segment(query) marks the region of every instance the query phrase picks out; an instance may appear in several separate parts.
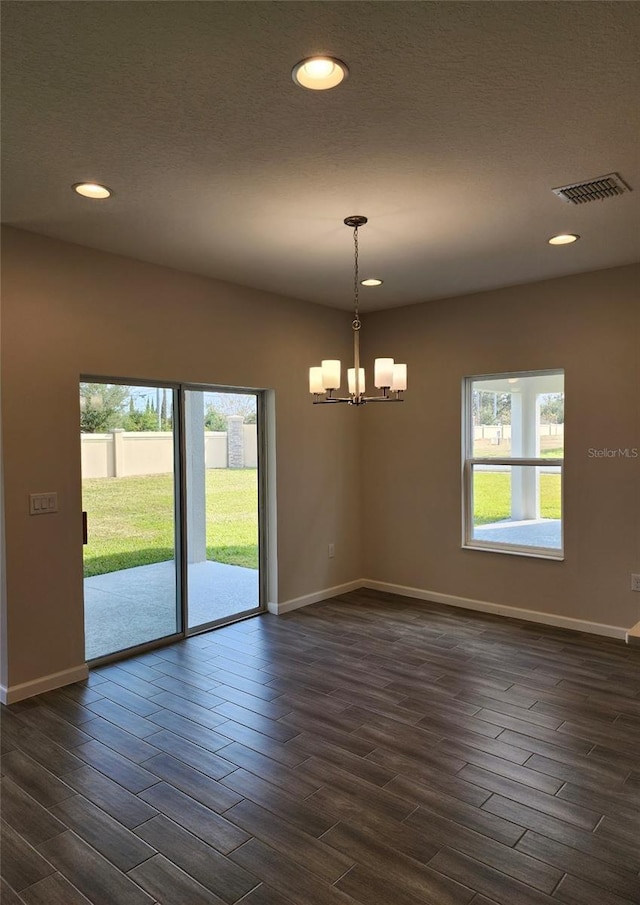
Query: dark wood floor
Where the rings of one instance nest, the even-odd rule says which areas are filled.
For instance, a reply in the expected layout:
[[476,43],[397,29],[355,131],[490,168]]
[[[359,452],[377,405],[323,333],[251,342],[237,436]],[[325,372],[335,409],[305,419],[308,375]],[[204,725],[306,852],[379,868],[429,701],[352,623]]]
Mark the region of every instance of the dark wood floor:
[[262,616],[91,672],[89,680],[3,709],[2,903],[37,905],[202,905],[206,904],[293,905],[544,905],[628,905],[640,902],[640,652],[619,642],[362,590],[280,617]]

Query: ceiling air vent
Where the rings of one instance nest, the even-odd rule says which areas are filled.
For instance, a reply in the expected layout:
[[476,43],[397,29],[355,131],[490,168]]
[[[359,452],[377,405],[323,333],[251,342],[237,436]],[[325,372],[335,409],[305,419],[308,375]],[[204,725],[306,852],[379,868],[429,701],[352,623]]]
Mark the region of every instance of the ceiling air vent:
[[625,183],[617,173],[612,173],[591,180],[572,184],[552,189],[553,193],[563,201],[578,204],[599,200],[620,195],[631,190],[630,186]]

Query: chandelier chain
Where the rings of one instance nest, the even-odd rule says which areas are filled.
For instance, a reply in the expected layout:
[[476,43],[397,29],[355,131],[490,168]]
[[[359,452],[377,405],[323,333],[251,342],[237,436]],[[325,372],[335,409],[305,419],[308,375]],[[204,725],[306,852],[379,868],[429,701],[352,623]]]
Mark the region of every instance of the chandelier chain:
[[359,257],[358,234],[358,226],[354,226],[354,309],[353,330],[359,330],[361,326],[359,315]]
[[[377,402],[404,402],[403,394],[407,384],[407,364],[397,364],[391,358],[380,358],[375,360],[374,371],[374,385],[383,392],[377,395],[365,396],[365,368],[360,366],[360,334],[361,324],[359,310],[359,243],[358,228],[368,223],[368,218],[361,215],[352,215],[344,219],[343,224],[353,229],[354,257],[354,282],[353,286],[354,308],[352,325],[353,353],[354,368],[347,368],[348,388],[349,395],[341,396],[337,395],[341,382],[341,361],[332,359],[323,360],[321,366],[314,366],[309,369],[309,384],[314,404],[327,404],[346,403],[353,406],[360,406],[366,403]],[[373,284],[380,281],[366,280],[365,284]]]

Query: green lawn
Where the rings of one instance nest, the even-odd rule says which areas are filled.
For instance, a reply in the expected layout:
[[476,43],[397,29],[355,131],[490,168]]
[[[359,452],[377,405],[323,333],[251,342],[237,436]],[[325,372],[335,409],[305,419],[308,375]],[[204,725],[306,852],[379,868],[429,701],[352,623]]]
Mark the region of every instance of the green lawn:
[[[83,480],[83,508],[88,514],[89,543],[84,548],[84,577],[172,559],[174,554],[173,477],[168,474],[118,478],[89,479]],[[255,469],[208,469],[206,478],[207,559],[254,568],[258,568],[257,473]]]
[[[84,575],[88,577],[170,559],[174,556],[173,480],[171,474],[138,477],[87,479],[83,481],[83,508],[88,512],[89,542],[84,548]],[[256,469],[208,469],[206,475],[207,559],[252,568],[258,568],[257,475]],[[475,524],[479,525],[510,518],[510,474],[501,472],[476,472],[474,478]],[[540,478],[542,518],[560,518],[560,475],[541,474]]]
[[[510,474],[506,472],[480,472],[476,471],[474,475],[474,525],[482,525],[510,517],[511,498],[510,491]],[[540,502],[541,518],[557,519],[561,517],[560,474],[540,474]]]

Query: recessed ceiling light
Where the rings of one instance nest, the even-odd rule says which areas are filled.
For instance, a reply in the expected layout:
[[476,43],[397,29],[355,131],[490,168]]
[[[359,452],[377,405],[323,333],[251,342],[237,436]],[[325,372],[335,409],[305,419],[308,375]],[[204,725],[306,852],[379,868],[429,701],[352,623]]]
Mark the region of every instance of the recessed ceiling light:
[[548,239],[548,244],[553,245],[562,245],[571,244],[577,241],[581,237],[576,234],[559,234]]
[[376,278],[369,278],[361,281],[361,285],[366,286],[379,286],[383,284],[383,280]]
[[112,190],[103,185],[95,183],[77,183],[72,186],[73,190],[84,197],[95,199],[104,199],[109,198],[112,194]]
[[298,86],[313,90],[325,90],[338,86],[348,75],[348,69],[345,63],[335,58],[324,56],[315,56],[300,61],[292,69],[292,79]]

